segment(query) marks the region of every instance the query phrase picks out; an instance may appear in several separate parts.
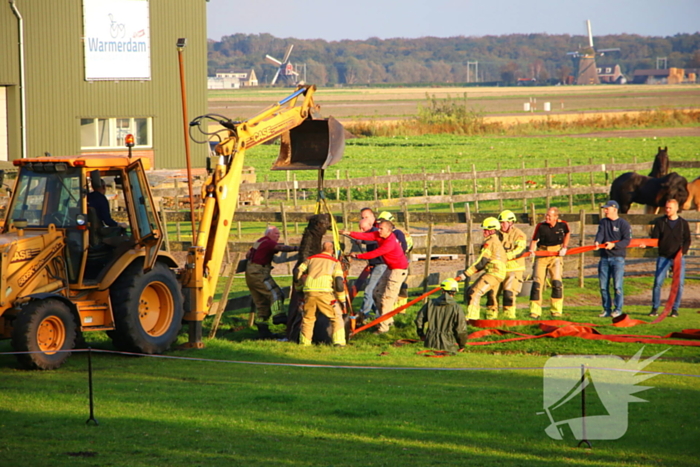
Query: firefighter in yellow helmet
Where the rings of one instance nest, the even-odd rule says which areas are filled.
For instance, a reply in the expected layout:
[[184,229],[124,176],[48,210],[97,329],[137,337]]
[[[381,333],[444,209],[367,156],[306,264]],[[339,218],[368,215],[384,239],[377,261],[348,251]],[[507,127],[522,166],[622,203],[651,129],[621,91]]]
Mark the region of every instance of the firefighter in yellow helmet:
[[[484,241],[479,255],[476,261],[459,277],[464,280],[480,271],[485,271],[469,289],[467,293],[468,304],[467,315],[467,320],[475,320],[480,318],[480,298],[491,290],[498,290],[506,275],[506,254],[500,238],[500,224],[497,218],[489,217],[482,222]],[[487,316],[497,316],[498,307],[497,303],[487,303]]]
[[[450,278],[443,281],[440,285],[443,292],[441,296],[426,303],[418,313],[415,320],[416,329],[419,337],[424,340],[425,347],[433,349],[454,352],[465,345],[468,337],[466,321],[462,307],[455,300],[455,294],[459,291],[459,286],[456,280]],[[426,333],[425,324],[429,325]]]
[[332,242],[324,242],[323,251],[319,254],[308,257],[299,267],[297,271],[296,280],[303,280],[304,301],[303,314],[300,337],[300,344],[307,346],[312,345],[312,340],[317,311],[326,316],[332,324],[333,328],[332,340],[334,345],[343,347],[346,343],[342,312],[338,304],[345,303],[346,298],[343,280],[343,274],[340,262],[334,256],[334,247]]
[[[501,239],[507,258],[505,279],[502,283],[500,288],[503,297],[503,314],[506,319],[516,319],[516,299],[522,288],[523,279],[525,268],[525,258],[515,259],[527,249],[527,237],[523,231],[513,225],[517,220],[514,213],[509,210],[505,210],[497,217],[500,224]],[[495,301],[496,305],[500,291],[490,290],[487,295],[487,305]],[[490,319],[494,319],[498,316],[486,316]]]

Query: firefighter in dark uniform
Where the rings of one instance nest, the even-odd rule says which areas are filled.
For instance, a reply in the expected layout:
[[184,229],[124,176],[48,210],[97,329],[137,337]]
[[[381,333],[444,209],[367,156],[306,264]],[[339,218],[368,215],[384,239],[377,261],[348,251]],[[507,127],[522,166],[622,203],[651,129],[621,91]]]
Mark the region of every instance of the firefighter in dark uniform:
[[[468,335],[465,317],[462,307],[455,300],[455,295],[458,291],[458,282],[453,279],[446,279],[439,285],[443,291],[441,296],[425,304],[416,316],[415,323],[418,336],[423,339],[427,348],[452,352],[456,352],[458,348],[463,348],[466,343]],[[428,326],[427,332],[424,331],[426,322]]]

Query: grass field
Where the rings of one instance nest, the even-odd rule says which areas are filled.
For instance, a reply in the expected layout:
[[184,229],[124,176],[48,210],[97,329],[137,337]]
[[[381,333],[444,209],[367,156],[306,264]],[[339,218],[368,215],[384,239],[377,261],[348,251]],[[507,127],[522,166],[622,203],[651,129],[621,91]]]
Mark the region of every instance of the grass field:
[[[469,347],[465,352],[444,359],[419,356],[420,343],[394,347],[396,339],[417,337],[412,324],[418,305],[398,317],[389,335],[359,334],[345,349],[322,346],[303,348],[287,342],[255,340],[255,331],[243,327],[244,313],[225,313],[218,335],[201,350],[173,350],[160,357],[132,357],[101,352],[93,354],[95,416],[100,426],[85,425],[89,414],[86,353],[75,353],[60,370],[48,372],[18,371],[9,341],[0,341],[0,466],[307,466],[572,465],[595,466],[697,466],[700,453],[700,423],[700,353],[696,347],[645,346],[643,359],[669,348],[666,354],[644,369],[662,373],[643,384],[652,388],[637,395],[648,403],[629,403],[627,432],[619,440],[593,440],[593,450],[582,449],[569,431],[561,441],[550,439],[544,432],[550,421],[543,412],[543,367],[550,357],[560,355],[614,355],[629,358],[644,346],[573,338],[543,339]],[[652,160],[658,146],[668,146],[672,160],[700,160],[697,137],[575,138],[564,136],[541,138],[426,136],[403,138],[368,138],[348,140],[344,159],[335,167],[344,178],[387,173],[450,170],[454,172],[503,168],[558,166],[582,164]],[[510,88],[504,91],[468,89],[469,98],[484,104],[513,105],[537,94],[537,100],[561,98],[568,106],[603,108],[618,99],[635,108],[652,94],[670,107],[694,105],[698,87],[602,87]],[[320,104],[322,94],[354,118],[364,114],[397,116],[424,98],[426,90],[322,89],[317,95]],[[565,280],[565,299],[580,306],[565,306],[565,318],[584,323],[606,324],[599,314],[597,283],[589,278],[582,289],[572,280]],[[256,90],[211,96],[231,108],[231,116],[249,116],[269,103],[288,94],[285,90]],[[700,314],[683,307],[680,318],[627,329],[602,328],[605,333],[663,335],[684,329],[700,329]],[[274,145],[249,150],[247,162],[272,181],[285,179],[285,173],[268,171],[278,152]],[[625,280],[625,294],[636,294],[651,287],[650,277],[630,277]],[[104,332],[86,335],[90,347],[109,353],[114,349]],[[557,421],[580,416],[580,407],[574,400],[557,412]],[[605,409],[591,392],[586,415],[605,415]],[[649,307],[630,306],[625,309],[634,318],[644,319]],[[232,297],[247,293],[242,280],[235,280]],[[541,332],[533,325],[513,329],[530,335]],[[316,172],[296,172],[299,179],[315,179]],[[455,193],[471,191],[471,184],[454,185]],[[463,91],[452,88],[433,91],[454,96]],[[373,111],[374,100],[386,101],[385,109]],[[482,203],[482,211],[496,211],[495,203]],[[681,173],[690,179],[700,175],[697,169]],[[575,179],[575,183],[589,183],[585,177]],[[178,343],[188,340],[184,329]],[[205,336],[212,321],[205,320]],[[422,185],[409,189],[422,193]]]
[[[85,425],[89,414],[86,353],[74,354],[60,370],[49,372],[16,371],[13,356],[0,355],[0,426],[4,432],[0,450],[0,466],[129,466],[326,465],[343,466],[506,465],[697,466],[699,428],[696,417],[700,404],[700,356],[694,347],[673,347],[644,370],[664,373],[643,383],[652,388],[637,395],[649,403],[630,403],[626,435],[616,440],[593,440],[593,449],[575,448],[578,442],[570,432],[561,440],[552,440],[543,432],[549,422],[543,411],[543,366],[550,356],[571,354],[632,356],[644,346],[563,337],[470,348],[455,357],[426,358],[417,354],[420,344],[395,347],[390,344],[401,337],[415,337],[412,326],[416,306],[397,319],[395,329],[381,337],[362,332],[344,349],[321,346],[306,348],[283,342],[254,340],[252,330],[229,331],[242,322],[242,315],[226,315],[217,338],[207,341],[203,351],[169,351],[166,356],[183,359],[139,358],[100,353],[93,354],[95,416],[100,426]],[[674,330],[700,327],[700,314],[681,308],[681,317],[654,325],[605,332],[665,335]],[[598,306],[566,307],[566,319],[604,324],[608,321],[597,318]],[[593,280],[580,290],[570,282],[565,283],[566,297],[595,295]],[[580,405],[575,401],[556,411],[558,421],[580,416]],[[587,416],[607,414],[594,392],[588,392]],[[650,278],[633,278],[626,280],[626,293],[631,294],[650,286]],[[113,349],[105,334],[88,335],[91,347],[100,350]],[[648,344],[643,351],[644,360],[670,347]],[[642,319],[647,307],[627,307],[631,316]],[[515,330],[535,334],[533,326]],[[2,342],[0,352],[10,351],[8,342]]]
[[[477,171],[495,170],[499,165],[503,169],[536,168],[545,166],[545,161],[552,167],[564,167],[570,160],[572,165],[601,164],[613,162],[621,163],[653,161],[659,147],[668,146],[670,159],[678,161],[694,161],[700,159],[699,137],[597,137],[575,137],[562,136],[540,137],[510,137],[442,135],[424,135],[407,137],[371,137],[346,140],[345,152],[341,161],[326,172],[326,178],[367,177],[373,174],[386,175],[389,169],[392,174],[403,173],[438,172],[449,169],[453,172],[471,172],[473,164]],[[280,181],[286,179],[287,172],[269,170],[278,155],[279,147],[275,145],[263,145],[247,152],[245,165],[255,167],[258,180]],[[318,177],[316,171],[296,171],[292,174],[299,180],[314,180]],[[690,180],[700,175],[698,169],[686,169],[680,173]],[[574,175],[574,183],[590,183],[588,174]],[[455,185],[456,193],[471,189],[471,181],[464,181],[462,186]],[[599,184],[605,182],[605,174],[601,172],[595,176]],[[553,183],[566,183],[567,176],[555,177]],[[503,184],[521,184],[521,179],[512,180],[504,179]],[[436,183],[431,186],[433,195],[440,189],[440,183]],[[493,181],[482,181],[484,185],[479,187],[482,192]],[[543,178],[535,182],[543,183]]]

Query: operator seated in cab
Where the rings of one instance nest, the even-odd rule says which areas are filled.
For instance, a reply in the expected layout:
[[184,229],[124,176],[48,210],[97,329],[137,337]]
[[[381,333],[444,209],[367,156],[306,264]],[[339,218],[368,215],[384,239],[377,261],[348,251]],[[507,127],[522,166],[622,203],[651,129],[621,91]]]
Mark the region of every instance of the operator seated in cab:
[[90,173],[90,178],[93,189],[87,196],[88,208],[88,218],[91,233],[90,244],[92,248],[102,249],[105,244],[108,247],[114,247],[118,246],[130,238],[125,234],[128,224],[116,221],[111,217],[110,206],[108,201],[105,195],[106,187],[104,180],[100,177],[100,174],[97,170]]
[[111,227],[117,227],[126,228],[127,224],[118,222],[112,219],[110,209],[109,203],[106,197],[106,186],[105,182],[100,176],[99,171],[92,171],[90,177],[92,190],[87,196],[88,207],[94,209],[97,216],[104,226]]

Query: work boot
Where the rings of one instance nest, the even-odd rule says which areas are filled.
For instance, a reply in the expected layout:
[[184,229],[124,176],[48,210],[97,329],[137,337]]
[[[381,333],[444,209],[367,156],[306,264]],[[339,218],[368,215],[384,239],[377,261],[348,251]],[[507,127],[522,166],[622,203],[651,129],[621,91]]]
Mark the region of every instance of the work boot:
[[649,312],[648,316],[653,317],[659,316],[658,315],[657,308],[652,308],[650,314]]
[[680,317],[679,316],[678,311],[676,310],[672,310],[671,314],[669,315],[674,318]]
[[274,338],[274,336],[270,330],[268,324],[263,322],[258,322],[256,324],[258,331],[258,338],[261,339],[270,339]]

